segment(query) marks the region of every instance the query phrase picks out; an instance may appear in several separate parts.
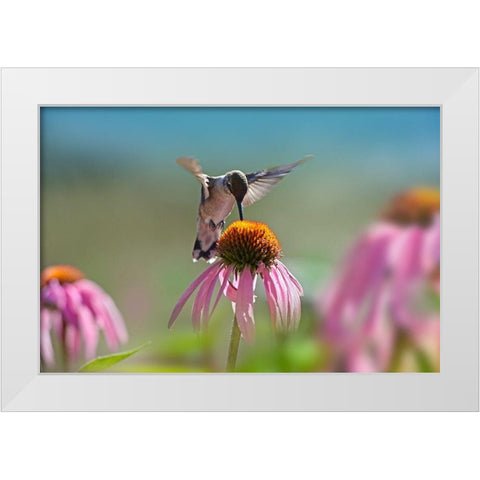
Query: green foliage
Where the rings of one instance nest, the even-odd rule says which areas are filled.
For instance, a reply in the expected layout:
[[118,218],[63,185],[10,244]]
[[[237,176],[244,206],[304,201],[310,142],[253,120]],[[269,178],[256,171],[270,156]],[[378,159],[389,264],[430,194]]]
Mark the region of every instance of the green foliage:
[[440,295],[436,292],[432,290],[430,296],[430,304],[438,313],[440,310]]
[[147,342],[138,347],[129,351],[111,354],[112,355],[101,356],[83,365],[79,370],[79,372],[84,373],[94,373],[103,371],[109,368],[134,354],[144,348],[152,342]]
[[283,354],[285,371],[297,372],[314,371],[319,364],[323,359],[324,353],[318,341],[313,338],[304,338],[292,341],[286,344]]
[[141,364],[123,365],[117,368],[113,367],[112,371],[120,373],[198,373],[209,372],[206,368],[197,367],[189,364],[184,365],[174,364],[145,364]]
[[424,372],[431,373],[435,371],[435,370],[432,364],[431,360],[425,352],[419,349],[415,350],[415,355],[418,366],[420,372]]

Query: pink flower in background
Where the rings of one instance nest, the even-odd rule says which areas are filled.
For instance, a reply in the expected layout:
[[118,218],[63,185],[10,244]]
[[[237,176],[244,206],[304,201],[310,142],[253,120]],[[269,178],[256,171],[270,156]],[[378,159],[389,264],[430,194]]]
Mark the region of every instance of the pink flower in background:
[[[248,343],[253,343],[255,334],[254,311],[254,292],[257,276],[262,278],[265,289],[273,328],[282,331],[296,330],[300,319],[301,307],[300,296],[304,295],[300,284],[279,260],[281,248],[276,237],[267,225],[258,222],[244,221],[236,221],[222,235],[217,246],[217,253],[219,260],[202,273],[187,289],[176,304],[169,321],[169,327],[171,327],[185,304],[194,291],[199,288],[192,309],[192,321],[195,329],[199,329],[202,324],[206,324],[217,305],[222,294],[226,295],[232,303],[241,334]],[[211,311],[210,306],[217,279],[221,285]]]
[[[358,372],[384,371],[390,367],[399,332],[406,333],[413,341],[427,331],[434,332],[431,326],[431,312],[422,311],[421,298],[429,291],[439,295],[440,241],[439,192],[433,189],[416,188],[397,196],[379,220],[364,232],[356,241],[335,278],[320,299],[319,308],[323,320],[320,333],[333,347],[337,354],[341,369]],[[425,328],[428,320],[429,328]]]
[[105,293],[98,285],[84,277],[83,273],[73,267],[66,265],[50,266],[43,270],[41,276],[40,344],[41,348],[41,358],[46,365],[53,366],[55,362],[54,352],[51,336],[52,331],[62,345],[65,359],[67,363],[78,358],[83,343],[85,360],[90,360],[95,357],[99,338],[99,330],[103,331],[108,346],[111,350],[115,350],[128,340],[128,334],[122,317],[110,296]]

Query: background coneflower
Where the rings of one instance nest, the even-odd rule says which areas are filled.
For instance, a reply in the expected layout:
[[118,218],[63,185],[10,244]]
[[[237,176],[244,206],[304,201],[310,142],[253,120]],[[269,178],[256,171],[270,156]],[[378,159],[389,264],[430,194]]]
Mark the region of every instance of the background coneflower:
[[51,367],[55,365],[55,358],[51,335],[52,330],[63,348],[64,363],[67,370],[71,362],[78,358],[83,342],[85,359],[90,360],[95,357],[99,338],[99,330],[103,331],[107,345],[111,350],[115,350],[128,340],[128,334],[122,317],[110,296],[103,291],[97,284],[85,278],[81,271],[69,265],[56,265],[44,269],[41,274],[41,299],[40,322],[41,358],[45,365]]
[[336,362],[335,369],[354,371],[383,371],[393,367],[395,348],[406,343],[417,345],[423,341],[427,332],[435,337],[433,341],[439,343],[438,314],[432,315],[431,309],[421,305],[420,296],[439,295],[440,281],[440,195],[438,190],[423,187],[409,190],[395,197],[381,215],[381,219],[373,224],[357,239],[335,278],[320,299],[319,309],[322,319],[320,335],[332,345]]

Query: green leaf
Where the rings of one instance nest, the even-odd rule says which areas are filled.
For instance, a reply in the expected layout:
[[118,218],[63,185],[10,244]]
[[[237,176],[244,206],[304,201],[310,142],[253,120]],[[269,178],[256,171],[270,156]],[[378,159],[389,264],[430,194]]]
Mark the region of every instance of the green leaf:
[[149,341],[132,350],[99,357],[83,365],[79,370],[79,372],[86,373],[100,372],[110,367],[127,358],[149,345],[151,342]]

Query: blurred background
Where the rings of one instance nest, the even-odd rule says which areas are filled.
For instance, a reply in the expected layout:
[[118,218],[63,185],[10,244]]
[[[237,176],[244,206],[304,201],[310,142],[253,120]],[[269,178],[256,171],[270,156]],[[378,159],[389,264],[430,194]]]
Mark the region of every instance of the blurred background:
[[[259,283],[255,308],[256,340],[252,347],[241,342],[237,366],[239,371],[275,372],[324,371],[328,369],[329,347],[319,336],[315,303],[357,235],[375,219],[393,195],[414,185],[440,186],[440,110],[435,107],[330,108],[164,107],[41,107],[41,267],[57,264],[72,264],[110,293],[124,317],[130,337],[126,350],[151,340],[151,345],[109,370],[127,372],[206,372],[224,370],[232,318],[231,304],[222,298],[205,333],[195,334],[191,325],[189,301],[170,331],[166,326],[173,307],[184,290],[206,267],[205,262],[192,263],[191,253],[195,237],[200,185],[196,179],[174,162],[180,155],[197,157],[205,172],[215,176],[236,168],[248,172],[293,162],[311,153],[314,158],[291,173],[262,200],[245,209],[245,219],[265,222],[274,230],[283,248],[284,262],[305,289],[299,331],[283,340],[273,334],[263,288]],[[109,353],[102,338],[98,354]],[[234,209],[226,225],[239,218]],[[429,370],[421,362],[411,369]]]

